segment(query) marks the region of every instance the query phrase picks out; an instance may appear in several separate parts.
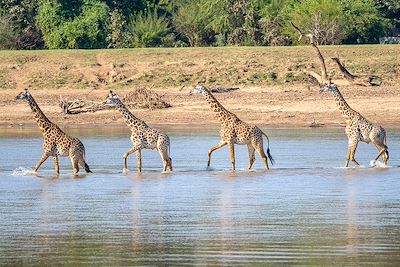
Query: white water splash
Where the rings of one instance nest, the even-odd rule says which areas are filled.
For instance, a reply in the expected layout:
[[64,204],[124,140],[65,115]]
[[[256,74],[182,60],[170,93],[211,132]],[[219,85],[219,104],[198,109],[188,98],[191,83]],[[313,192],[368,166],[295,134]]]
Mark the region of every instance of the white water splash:
[[387,168],[388,166],[386,165],[382,162],[378,160],[377,161],[375,160],[371,160],[370,162],[370,166],[373,167]]
[[123,172],[124,175],[127,175],[128,173],[128,169],[127,168],[123,168],[122,172]]
[[32,169],[30,169],[23,167],[19,167],[14,170],[13,171],[11,175],[14,176],[20,176],[33,175],[37,173]]

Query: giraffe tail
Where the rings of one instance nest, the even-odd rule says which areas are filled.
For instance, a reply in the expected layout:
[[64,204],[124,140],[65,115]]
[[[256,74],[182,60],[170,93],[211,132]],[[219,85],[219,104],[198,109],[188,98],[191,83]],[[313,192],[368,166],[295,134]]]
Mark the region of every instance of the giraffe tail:
[[92,173],[92,172],[89,167],[87,163],[86,162],[85,154],[85,150],[83,150],[83,160],[84,166],[83,166],[87,174],[88,173]]
[[272,156],[270,152],[269,138],[268,137],[263,131],[262,133],[267,139],[268,144],[267,145],[267,155],[271,163],[271,165],[274,165],[275,161]]
[[84,165],[85,171],[88,173],[92,173],[92,172],[89,167],[87,163],[85,161]]

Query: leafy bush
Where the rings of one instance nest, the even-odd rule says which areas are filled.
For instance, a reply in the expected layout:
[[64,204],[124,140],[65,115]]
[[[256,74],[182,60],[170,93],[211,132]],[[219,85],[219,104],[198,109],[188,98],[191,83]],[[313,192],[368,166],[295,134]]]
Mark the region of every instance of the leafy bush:
[[66,16],[67,12],[63,9],[60,1],[53,2],[49,1],[42,4],[39,9],[38,20],[39,25],[43,33],[46,46],[51,49],[68,48],[100,48],[105,47],[107,34],[107,25],[109,17],[108,8],[105,4],[95,0],[84,0],[79,10],[77,17]]
[[266,74],[266,78],[269,80],[276,81],[278,77],[277,73],[275,72],[269,72]]
[[203,44],[203,41],[210,32],[206,28],[208,18],[206,14],[202,11],[200,2],[196,1],[189,1],[177,5],[177,9],[173,15],[172,20],[174,26],[176,31],[184,37],[186,38],[190,46],[199,46]]
[[42,36],[40,30],[37,26],[36,22],[36,18],[39,5],[39,1],[35,0],[2,0],[0,3],[0,10],[1,14],[7,16],[11,23],[14,30],[14,34],[13,38],[12,38],[14,42],[11,48],[14,49],[28,49],[43,48],[43,43]]
[[379,37],[382,37],[389,30],[391,25],[390,20],[383,18],[374,4],[373,0],[351,0],[353,1],[344,2],[344,9],[346,14],[347,20],[353,22],[346,25],[346,29],[347,35],[344,41],[346,43],[379,43]]
[[133,41],[134,47],[152,47],[161,45],[161,40],[170,30],[168,21],[165,16],[159,16],[156,11],[152,12],[139,12],[134,15],[131,19],[128,27],[133,36]]

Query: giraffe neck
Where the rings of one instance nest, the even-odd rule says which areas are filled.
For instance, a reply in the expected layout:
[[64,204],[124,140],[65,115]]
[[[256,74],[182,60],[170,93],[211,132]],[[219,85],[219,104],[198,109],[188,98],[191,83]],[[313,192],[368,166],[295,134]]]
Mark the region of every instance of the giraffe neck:
[[124,119],[127,126],[131,128],[131,130],[136,130],[141,126],[147,126],[146,123],[134,116],[126,107],[121,101],[116,107],[117,109],[121,114]]
[[34,114],[35,119],[40,129],[43,133],[47,130],[48,130],[50,124],[52,124],[52,122],[45,116],[43,112],[38,105],[32,96],[31,96],[28,101],[28,103],[31,109]]
[[348,104],[343,97],[339,90],[337,90],[333,92],[335,99],[337,105],[343,117],[344,117],[347,119],[352,119],[356,114],[356,113]]
[[224,108],[211,93],[208,89],[204,88],[203,95],[206,99],[207,101],[210,105],[212,110],[216,113],[217,117],[221,123],[225,122],[226,120],[227,119],[233,115],[233,114]]

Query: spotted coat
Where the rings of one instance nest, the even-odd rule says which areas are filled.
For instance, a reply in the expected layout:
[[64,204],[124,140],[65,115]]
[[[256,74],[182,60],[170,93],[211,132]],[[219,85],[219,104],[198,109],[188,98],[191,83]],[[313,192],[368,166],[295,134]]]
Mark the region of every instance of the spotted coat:
[[78,175],[80,165],[84,168],[86,172],[91,172],[85,160],[85,147],[79,139],[70,136],[64,132],[54,123],[47,118],[33,97],[27,89],[26,89],[16,97],[16,100],[24,100],[29,104],[39,128],[43,135],[44,140],[43,145],[43,153],[42,157],[36,165],[35,168],[35,173],[49,156],[53,157],[55,172],[59,175],[59,169],[58,156],[69,156],[74,170],[74,175]]
[[348,151],[345,165],[347,168],[351,159],[356,165],[360,165],[355,159],[355,153],[359,140],[368,144],[372,142],[376,147],[378,151],[378,156],[373,160],[376,161],[381,155],[386,166],[389,156],[388,148],[386,144],[386,133],[384,128],[379,125],[374,124],[369,121],[359,113],[351,108],[348,104],[335,84],[327,84],[321,88],[321,92],[330,92],[334,95],[337,106],[342,115],[346,120],[346,126],[345,130],[348,140]]
[[[261,157],[267,169],[269,169],[267,156],[273,165],[273,159],[270,153],[269,144],[269,140],[266,134],[261,131],[257,126],[248,124],[239,119],[235,114],[229,111],[222,106],[208,89],[203,85],[198,85],[192,90],[191,94],[199,94],[203,95],[213,111],[215,112],[217,118],[221,124],[220,134],[221,140],[218,144],[210,149],[208,155],[208,166],[210,166],[211,158],[211,154],[216,150],[226,145],[229,145],[232,166],[232,170],[235,170],[234,144],[247,145],[249,156],[249,164],[248,169],[251,169],[255,159],[254,152],[257,151]],[[268,141],[267,155],[266,157],[263,146],[263,136],[266,136]]]
[[127,125],[131,130],[131,135],[130,139],[133,145],[131,149],[123,155],[124,161],[124,170],[127,171],[127,159],[130,154],[135,153],[137,158],[137,167],[139,173],[142,169],[141,158],[141,149],[156,149],[159,153],[162,159],[163,163],[163,171],[172,170],[172,160],[169,155],[170,141],[168,136],[157,129],[152,128],[143,121],[133,115],[123,103],[117,95],[111,91],[106,100],[106,104],[117,109],[120,113],[125,121]]

